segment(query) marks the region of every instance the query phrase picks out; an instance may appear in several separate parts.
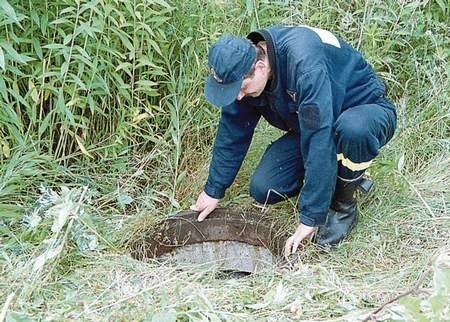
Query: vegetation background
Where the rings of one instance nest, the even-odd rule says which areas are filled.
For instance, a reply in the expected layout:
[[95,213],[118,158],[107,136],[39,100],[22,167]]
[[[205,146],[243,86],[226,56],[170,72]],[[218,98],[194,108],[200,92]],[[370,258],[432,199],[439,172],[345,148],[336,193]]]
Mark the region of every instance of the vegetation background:
[[[0,0],[0,304],[0,321],[66,320],[145,321],[212,321],[361,320],[380,307],[379,319],[403,321],[450,321],[450,137],[449,106],[450,2],[446,0],[297,1],[63,0]],[[360,224],[346,241],[330,253],[321,253],[311,244],[301,252],[293,267],[239,279],[221,279],[216,271],[202,267],[183,270],[169,264],[137,262],[129,257],[128,241],[141,237],[157,220],[191,205],[204,184],[219,111],[205,102],[202,94],[206,68],[207,47],[224,32],[242,35],[273,23],[310,25],[334,31],[360,50],[385,80],[399,115],[399,128],[393,140],[384,149],[369,172],[377,184],[374,192],[362,199]],[[247,195],[247,179],[267,143],[280,134],[261,121],[247,159],[237,179],[221,205],[251,207],[252,202]],[[267,212],[294,229],[296,219],[295,200],[269,208]],[[385,307],[381,306],[398,296],[402,298]]]

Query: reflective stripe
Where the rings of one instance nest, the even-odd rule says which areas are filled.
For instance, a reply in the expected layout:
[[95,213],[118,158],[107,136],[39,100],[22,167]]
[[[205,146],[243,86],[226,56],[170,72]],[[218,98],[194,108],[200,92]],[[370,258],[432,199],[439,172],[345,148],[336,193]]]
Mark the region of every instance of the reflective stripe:
[[337,178],[338,178],[343,181],[346,182],[354,182],[360,180],[364,175],[364,173],[361,174],[361,175],[356,178],[352,179],[347,179],[343,178],[338,175]]
[[338,48],[341,48],[341,46],[338,39],[334,34],[329,31],[318,28],[307,26],[305,25],[301,25],[301,26],[309,29],[315,32],[320,38],[322,42],[327,44],[332,45]]
[[337,161],[341,161],[344,166],[353,171],[357,171],[364,170],[368,168],[372,162],[372,160],[365,162],[357,163],[353,162],[349,159],[344,157],[345,156],[341,153],[337,155]]

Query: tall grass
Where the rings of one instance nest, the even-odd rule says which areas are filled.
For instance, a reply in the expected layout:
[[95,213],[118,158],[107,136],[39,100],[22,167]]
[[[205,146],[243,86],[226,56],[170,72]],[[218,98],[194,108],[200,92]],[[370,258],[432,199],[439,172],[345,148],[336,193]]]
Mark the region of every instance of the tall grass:
[[91,157],[90,147],[101,142],[105,146],[115,142],[121,143],[117,149],[96,150],[98,154],[116,153],[131,143],[135,143],[135,138],[145,134],[136,127],[146,114],[156,114],[160,99],[168,94],[166,82],[170,67],[165,52],[170,50],[166,40],[171,31],[167,23],[173,8],[163,1],[143,2],[139,4],[103,1],[49,2],[20,1],[13,7],[5,5],[8,9],[1,24],[4,29],[2,46],[4,59],[3,76],[1,91],[4,107],[2,111],[2,134],[12,148],[28,140],[37,143],[41,151],[59,157],[66,156],[78,150]]
[[[411,287],[420,277],[437,251],[448,246],[450,158],[450,111],[448,1],[280,1],[48,0],[3,0],[0,4],[0,245],[0,297],[5,300],[4,311],[10,318],[110,320],[143,320],[148,317],[185,320],[215,319],[235,320],[288,319],[339,320],[351,312],[368,311]],[[132,237],[141,236],[154,222],[172,212],[189,206],[203,185],[219,110],[205,103],[203,95],[207,47],[224,32],[244,35],[249,31],[272,23],[309,24],[334,31],[360,50],[381,74],[397,107],[399,128],[393,141],[383,150],[370,171],[377,183],[376,192],[362,200],[361,221],[350,240],[330,254],[322,254],[311,248],[305,250],[293,270],[286,269],[241,281],[219,281],[210,269],[198,268],[195,273],[179,272],[177,267],[138,263],[130,260],[121,244]],[[280,133],[260,123],[251,150],[234,186],[229,190],[223,204],[253,207],[246,193],[248,178],[267,143]],[[42,186],[53,189],[58,198],[39,213],[41,220],[32,227],[27,222],[42,198]],[[292,201],[268,209],[277,219],[295,224],[296,208]],[[60,214],[58,206],[71,211],[60,230],[51,229]],[[86,249],[79,246],[97,240]],[[36,262],[44,265],[34,270]]]

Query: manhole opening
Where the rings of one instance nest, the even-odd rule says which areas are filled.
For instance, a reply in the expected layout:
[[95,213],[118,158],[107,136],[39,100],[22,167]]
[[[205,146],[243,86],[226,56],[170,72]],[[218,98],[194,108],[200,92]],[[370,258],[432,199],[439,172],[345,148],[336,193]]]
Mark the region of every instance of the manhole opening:
[[147,260],[153,258],[160,258],[183,266],[190,265],[209,265],[229,276],[245,276],[245,274],[259,273],[268,270],[272,270],[280,260],[284,244],[287,237],[286,232],[272,221],[266,219],[260,215],[239,210],[217,209],[202,222],[197,222],[197,212],[181,212],[163,221],[154,227],[153,233],[132,245],[132,257],[142,260]]

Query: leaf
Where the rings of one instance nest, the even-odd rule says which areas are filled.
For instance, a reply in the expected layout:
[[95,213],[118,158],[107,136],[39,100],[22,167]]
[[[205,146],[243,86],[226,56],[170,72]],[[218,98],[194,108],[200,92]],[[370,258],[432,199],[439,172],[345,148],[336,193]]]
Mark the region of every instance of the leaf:
[[40,26],[42,35],[45,35],[48,25],[48,18],[47,14],[45,14],[41,16],[40,22]]
[[138,68],[144,66],[150,66],[156,69],[158,66],[153,63],[148,57],[144,56],[142,57],[141,57],[137,60],[138,64],[137,63],[136,68]]
[[175,8],[171,6],[165,1],[161,0],[152,0],[152,2],[160,5],[170,10],[172,10]]
[[181,45],[181,48],[185,47],[192,39],[192,37],[188,37],[184,39]]
[[64,100],[64,96],[63,89],[59,88],[57,101],[56,106],[58,110],[58,112],[63,119],[67,120],[69,124],[75,124],[74,116],[69,107],[68,109]]
[[176,322],[177,316],[176,310],[172,308],[171,309],[157,313],[152,316],[152,322]]
[[39,97],[38,92],[31,78],[30,78],[28,82],[29,90],[31,93],[32,100],[36,103],[40,102],[39,101]]
[[39,26],[40,22],[39,24],[39,18],[38,14],[36,10],[32,10],[31,13],[31,21],[35,24]]
[[35,59],[25,55],[20,54],[8,43],[4,41],[0,41],[0,46],[5,50],[7,55],[14,61],[25,64],[30,61],[36,60]]
[[145,113],[138,114],[138,115],[133,117],[133,123],[137,123],[136,124],[143,120],[151,117],[148,113],[144,112]]
[[123,45],[132,52],[136,51],[134,47],[128,38],[129,37],[128,35],[124,35],[123,33],[118,31],[114,29],[111,30],[120,38],[120,39]]
[[42,136],[45,131],[46,131],[49,126],[51,121],[52,121],[52,118],[54,110],[51,110],[39,124],[38,135],[40,137]]
[[2,147],[2,151],[3,155],[7,158],[9,158],[11,154],[10,153],[10,147],[7,141],[5,140],[0,140],[1,145]]
[[87,157],[93,158],[93,156],[85,147],[82,142],[80,137],[77,135],[75,135],[75,138],[79,147],[83,154],[89,156]]
[[399,159],[398,162],[397,166],[397,170],[401,173],[404,168],[405,159],[405,155],[403,154],[402,154]]
[[116,67],[116,71],[124,70],[128,75],[128,76],[132,77],[132,73],[130,69],[131,68],[133,67],[131,63],[127,62],[122,62]]
[[32,321],[25,313],[13,312],[11,311],[7,313],[5,320],[5,322],[32,322]]
[[6,15],[7,17],[11,19],[15,22],[18,23],[19,21],[15,12],[14,8],[9,4],[7,0],[2,0],[0,3],[2,10]]
[[158,85],[157,83],[149,80],[140,80],[135,83],[141,87],[150,87]]
[[63,45],[68,45],[72,40],[73,35],[70,33],[64,37],[63,41]]
[[53,50],[53,49],[57,50],[61,49],[66,48],[66,46],[61,44],[51,43],[53,44],[50,44],[42,46],[42,48],[49,49]]
[[68,19],[64,18],[59,18],[55,20],[50,23],[50,25],[65,24],[70,24],[70,21]]
[[6,84],[3,77],[0,77],[0,94],[2,95],[5,102],[9,102],[8,94],[8,90],[7,89]]
[[61,66],[61,70],[60,75],[62,77],[64,77],[68,71],[69,67],[69,61],[65,61]]
[[162,57],[164,57],[164,56],[159,46],[154,40],[150,39],[148,39],[148,42],[158,54]]
[[5,60],[3,50],[1,46],[0,49],[0,66],[4,71],[5,69]]
[[39,59],[43,60],[43,54],[41,46],[38,39],[37,38],[33,38],[32,41],[33,47],[35,52]]
[[80,90],[86,90],[87,88],[85,84],[77,75],[70,73],[69,74],[69,80],[71,80],[78,86]]
[[9,89],[7,90],[11,96],[12,96],[18,101],[22,104],[28,109],[30,108],[30,107],[27,101],[20,95],[20,90],[19,92],[18,87],[16,83],[13,83],[13,89]]
[[66,14],[67,13],[75,12],[76,10],[76,8],[74,7],[68,7],[60,11],[59,15],[62,16]]
[[253,14],[254,9],[253,0],[246,0],[246,7],[247,15],[250,16]]
[[133,198],[126,193],[124,192],[120,192],[120,190],[117,199],[118,203],[122,206],[123,206],[131,204],[134,200]]
[[76,206],[75,205],[70,199],[69,201],[68,201],[64,203],[58,204],[49,209],[49,213],[52,212],[54,217],[54,221],[52,225],[51,230],[52,232],[56,233],[60,232],[66,223],[69,217],[73,212]]
[[65,243],[60,244],[54,248],[47,249],[44,253],[38,256],[34,261],[32,270],[35,272],[41,270],[48,261],[58,256],[61,252],[63,248],[64,244]]

